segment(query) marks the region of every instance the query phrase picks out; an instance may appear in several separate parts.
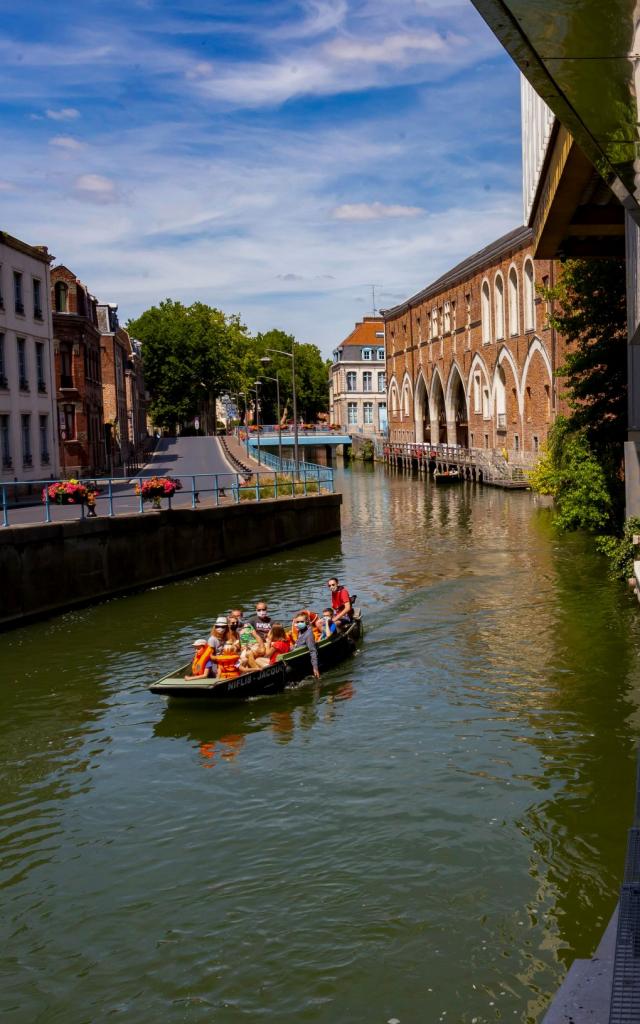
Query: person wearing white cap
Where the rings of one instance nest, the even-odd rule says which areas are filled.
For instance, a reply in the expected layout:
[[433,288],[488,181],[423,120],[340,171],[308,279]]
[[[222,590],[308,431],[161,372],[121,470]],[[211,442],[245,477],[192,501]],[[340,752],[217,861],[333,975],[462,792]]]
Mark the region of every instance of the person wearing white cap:
[[215,675],[215,664],[212,659],[213,652],[207,640],[202,638],[194,641],[192,645],[194,648],[194,655],[191,667],[191,674],[184,677],[187,681],[196,679],[209,678]]

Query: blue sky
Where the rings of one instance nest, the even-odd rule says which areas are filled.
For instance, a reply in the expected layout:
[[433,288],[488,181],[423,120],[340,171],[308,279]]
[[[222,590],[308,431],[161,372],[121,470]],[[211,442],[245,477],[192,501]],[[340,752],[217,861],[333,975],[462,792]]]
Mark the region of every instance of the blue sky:
[[103,301],[118,302],[122,321],[168,296],[187,302],[199,299],[240,315],[253,331],[279,327],[329,352],[371,308],[371,285],[376,285],[377,305],[390,306],[414,292],[468,254],[521,222],[519,83],[515,69],[468,0],[120,0],[78,3],[5,0],[0,46],[3,158],[0,164],[0,226],[28,242],[47,245]]

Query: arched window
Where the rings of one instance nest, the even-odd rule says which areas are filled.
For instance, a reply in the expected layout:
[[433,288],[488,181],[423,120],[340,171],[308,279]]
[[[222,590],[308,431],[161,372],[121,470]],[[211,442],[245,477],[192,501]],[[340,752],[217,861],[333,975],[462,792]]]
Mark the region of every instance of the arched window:
[[497,274],[495,281],[495,334],[497,339],[504,339],[504,324],[505,320],[504,313],[504,283],[501,275]]
[[409,388],[406,384],[403,393],[403,413],[407,418],[410,414],[410,399]]
[[487,281],[482,284],[481,301],[482,338],[483,344],[489,344],[491,340],[491,303],[489,285]]
[[56,281],[54,288],[55,308],[56,312],[67,312],[68,290],[68,286],[63,281]]
[[495,410],[497,418],[497,426],[498,430],[506,430],[506,411],[506,382],[504,370],[499,366],[496,373],[495,394]]
[[524,266],[524,311],[525,331],[535,330],[535,297],[534,274],[533,261],[527,260]]
[[512,267],[509,274],[509,285],[508,289],[509,299],[509,332],[511,336],[519,334],[519,310],[518,305],[519,301],[518,290],[518,281],[516,268]]

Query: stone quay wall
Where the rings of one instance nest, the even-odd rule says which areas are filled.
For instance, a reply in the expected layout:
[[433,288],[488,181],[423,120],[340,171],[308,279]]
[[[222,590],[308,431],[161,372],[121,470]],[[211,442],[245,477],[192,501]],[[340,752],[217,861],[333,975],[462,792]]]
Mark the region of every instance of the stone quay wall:
[[193,575],[289,547],[322,539],[340,533],[340,493],[287,499],[268,500],[208,509],[176,509],[144,514],[10,527],[0,531],[0,629],[10,628],[37,619],[184,576]]

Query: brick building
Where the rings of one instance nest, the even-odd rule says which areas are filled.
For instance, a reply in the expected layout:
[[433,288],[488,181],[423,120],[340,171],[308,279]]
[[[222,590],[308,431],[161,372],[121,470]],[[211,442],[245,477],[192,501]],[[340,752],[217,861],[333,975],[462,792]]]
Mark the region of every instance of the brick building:
[[384,322],[381,317],[370,316],[355,324],[353,331],[333,351],[334,360],[330,372],[329,407],[330,422],[349,433],[385,434],[387,425],[387,402]]
[[506,449],[510,452],[536,452],[545,440],[551,423],[560,410],[554,374],[564,357],[561,340],[549,326],[547,305],[536,290],[540,283],[554,284],[558,265],[550,260],[532,260],[532,230],[521,226],[474,254],[405,302],[383,312],[386,336],[389,422],[390,440],[459,444],[466,447]]
[[126,378],[126,373],[131,354],[131,342],[127,331],[118,324],[117,305],[100,303],[97,307],[98,323],[101,335],[100,342],[104,414],[105,420],[105,436],[110,472],[126,464],[131,456],[131,447],[129,433],[129,411]]
[[107,469],[103,429],[104,424],[100,349],[100,336],[97,317],[97,303],[84,284],[63,264],[51,270],[53,327],[62,472],[66,475],[89,476],[99,475]]
[[125,375],[126,384],[129,433],[129,442],[137,456],[144,450],[149,435],[148,414],[149,400],[145,385],[142,355],[142,343],[128,336],[131,350]]
[[42,480],[58,474],[57,416],[51,308],[49,298],[50,257],[45,247],[30,245],[4,232],[0,232],[0,483],[16,480]]

